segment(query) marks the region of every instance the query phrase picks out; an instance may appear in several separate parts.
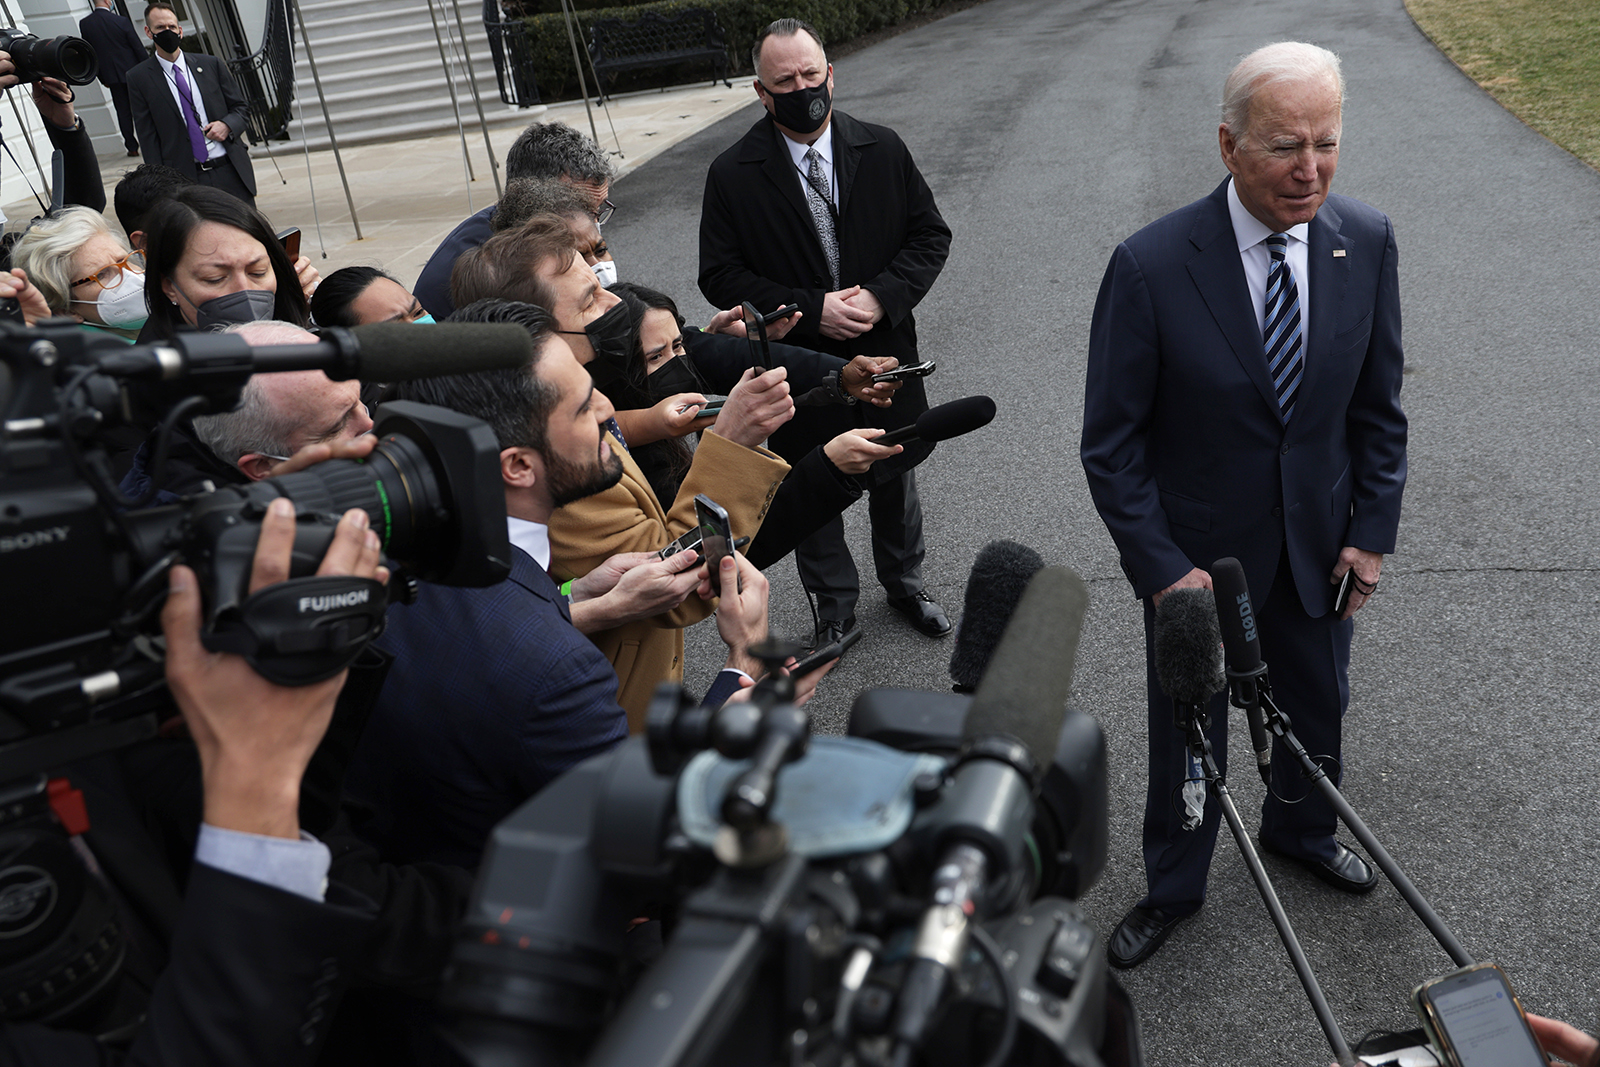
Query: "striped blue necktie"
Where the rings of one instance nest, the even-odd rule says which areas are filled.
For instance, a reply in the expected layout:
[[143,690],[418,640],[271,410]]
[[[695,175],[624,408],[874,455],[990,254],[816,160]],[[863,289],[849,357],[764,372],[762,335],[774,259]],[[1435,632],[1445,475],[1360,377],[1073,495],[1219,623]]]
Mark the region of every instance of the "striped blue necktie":
[[1266,357],[1283,419],[1286,423],[1292,414],[1296,393],[1303,376],[1302,316],[1297,285],[1285,257],[1288,239],[1286,233],[1274,233],[1265,240],[1272,258],[1267,280],[1263,334]]

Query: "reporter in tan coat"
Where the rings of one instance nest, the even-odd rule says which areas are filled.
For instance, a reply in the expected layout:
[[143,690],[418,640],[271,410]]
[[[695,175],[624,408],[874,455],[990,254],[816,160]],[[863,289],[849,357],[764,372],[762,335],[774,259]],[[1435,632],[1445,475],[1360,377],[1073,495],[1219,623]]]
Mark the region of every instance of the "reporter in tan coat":
[[[550,523],[553,577],[558,583],[584,576],[616,553],[657,551],[696,525],[694,495],[704,493],[727,510],[734,537],[754,537],[760,528],[776,489],[788,472],[788,464],[764,448],[748,448],[711,431],[704,435],[672,507],[664,511],[641,470],[615,436],[611,446],[623,459],[623,476],[613,488],[555,510]],[[619,677],[618,701],[628,713],[630,732],[641,732],[651,697],[660,681],[683,679],[684,628],[713,614],[715,603],[691,595],[673,610],[588,635],[612,663]]]

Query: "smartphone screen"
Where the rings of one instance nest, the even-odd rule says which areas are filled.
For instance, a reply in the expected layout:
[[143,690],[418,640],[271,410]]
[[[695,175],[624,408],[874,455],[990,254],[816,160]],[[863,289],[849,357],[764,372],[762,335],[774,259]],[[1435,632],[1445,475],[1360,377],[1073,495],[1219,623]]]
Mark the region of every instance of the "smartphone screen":
[[1541,1051],[1502,972],[1494,965],[1480,965],[1424,985],[1417,992],[1418,1005],[1425,1011],[1424,1022],[1430,1022],[1441,1039],[1440,1044],[1448,1062],[1456,1067],[1547,1067],[1548,1062]]
[[720,566],[722,559],[733,553],[733,539],[727,511],[703,494],[697,494],[695,501],[701,541],[701,554],[706,566],[713,594],[720,597]]

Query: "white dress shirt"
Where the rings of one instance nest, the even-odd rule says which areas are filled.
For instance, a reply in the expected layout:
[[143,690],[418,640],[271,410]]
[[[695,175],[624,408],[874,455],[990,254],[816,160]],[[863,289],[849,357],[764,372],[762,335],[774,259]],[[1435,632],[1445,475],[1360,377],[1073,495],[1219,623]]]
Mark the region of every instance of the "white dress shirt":
[[548,527],[528,520],[508,516],[508,534],[511,544],[525,552],[537,562],[540,567],[548,571],[551,559],[551,551]]
[[[1259,331],[1264,322],[1267,277],[1271,266],[1271,253],[1264,242],[1274,231],[1253,216],[1243,205],[1230,178],[1227,195],[1230,214],[1254,311],[1254,319]],[[1302,339],[1309,337],[1309,265],[1308,222],[1287,229],[1288,241],[1285,258],[1292,272],[1299,298]],[[1302,359],[1307,349],[1302,340]]]
[[828,183],[830,198],[836,210],[838,206],[838,186],[834,164],[832,128],[831,120],[827,128],[814,144],[808,145],[793,140],[785,136],[780,135],[789,151],[793,162],[799,174],[803,189],[808,180],[810,166],[805,157],[808,151],[814,147],[821,158],[821,166],[822,172]]
[[[203,99],[193,72],[185,62],[184,55],[180,50],[177,60],[168,62],[158,51],[156,55],[161,67],[166,84],[181,116],[187,113],[188,108],[178,89],[174,67],[182,68],[193,99],[194,107],[202,132],[212,120],[207,116]],[[207,137],[207,162],[225,157],[226,151],[221,142],[212,140]]]

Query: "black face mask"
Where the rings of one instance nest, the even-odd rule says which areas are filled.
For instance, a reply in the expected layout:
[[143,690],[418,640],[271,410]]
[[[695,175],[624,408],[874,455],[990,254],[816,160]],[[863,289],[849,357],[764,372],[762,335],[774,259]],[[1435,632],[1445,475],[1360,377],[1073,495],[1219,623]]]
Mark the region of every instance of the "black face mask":
[[173,54],[179,51],[181,38],[179,33],[171,29],[164,29],[152,35],[154,42],[160,50],[168,54]]
[[773,102],[773,117],[778,124],[801,134],[807,134],[820,129],[831,112],[831,96],[826,78],[822,83],[814,87],[797,89],[786,93],[769,93]]
[[706,392],[705,388],[688,356],[684,355],[669,360],[646,377],[646,387],[652,402],[659,402],[671,396],[682,393]]
[[[588,368],[597,385],[604,390],[610,382],[630,377],[630,365],[634,360],[634,331],[632,317],[626,305],[619,302],[596,319],[587,324],[583,332],[594,352],[594,358]],[[576,331],[557,331],[570,334]]]
[[206,301],[196,306],[197,327],[203,329],[274,319],[277,298],[272,291],[249,289],[229,294]]

